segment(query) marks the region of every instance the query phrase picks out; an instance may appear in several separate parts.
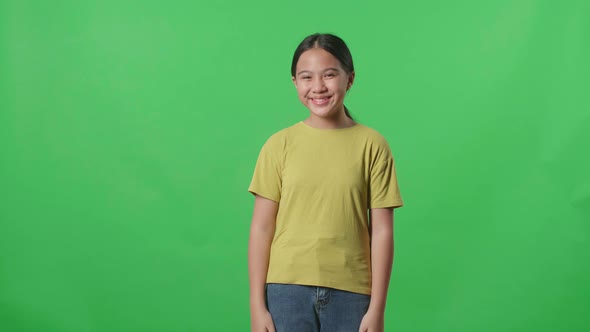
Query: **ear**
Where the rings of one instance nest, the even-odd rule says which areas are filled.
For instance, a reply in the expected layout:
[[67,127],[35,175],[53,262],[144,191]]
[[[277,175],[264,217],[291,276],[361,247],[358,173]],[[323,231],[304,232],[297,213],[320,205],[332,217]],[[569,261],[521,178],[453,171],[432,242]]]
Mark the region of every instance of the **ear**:
[[351,72],[349,75],[347,87],[347,92],[350,89],[354,81],[355,76],[355,72]]
[[292,81],[296,88],[297,84],[296,79],[293,75],[292,77]]

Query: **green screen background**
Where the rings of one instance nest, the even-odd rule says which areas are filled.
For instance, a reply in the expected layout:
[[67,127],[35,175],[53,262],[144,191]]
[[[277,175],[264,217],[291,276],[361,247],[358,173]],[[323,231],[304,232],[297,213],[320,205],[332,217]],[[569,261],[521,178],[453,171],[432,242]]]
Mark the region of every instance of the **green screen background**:
[[248,331],[249,321],[246,247],[254,198],[246,191],[260,147],[271,134],[307,117],[308,112],[299,102],[289,74],[292,52],[303,37],[316,31],[337,33],[349,44],[355,60],[356,81],[345,102],[356,120],[378,130],[387,138],[395,155],[400,186],[406,205],[396,212],[396,254],[386,315],[387,331],[587,331],[590,302],[590,7],[588,1],[495,0],[491,1],[293,1],[39,1],[2,0],[0,11],[0,331]]

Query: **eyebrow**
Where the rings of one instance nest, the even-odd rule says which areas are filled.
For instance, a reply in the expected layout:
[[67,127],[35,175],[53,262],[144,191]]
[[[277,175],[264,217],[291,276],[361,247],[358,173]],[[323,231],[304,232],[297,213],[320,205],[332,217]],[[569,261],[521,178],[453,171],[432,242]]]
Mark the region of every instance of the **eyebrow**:
[[[303,70],[299,72],[298,71],[297,76],[298,76],[304,73],[310,73],[312,72],[307,70]],[[332,70],[336,71],[340,71],[338,70],[340,69],[336,68],[330,67],[332,68],[328,68],[323,71],[324,72]]]

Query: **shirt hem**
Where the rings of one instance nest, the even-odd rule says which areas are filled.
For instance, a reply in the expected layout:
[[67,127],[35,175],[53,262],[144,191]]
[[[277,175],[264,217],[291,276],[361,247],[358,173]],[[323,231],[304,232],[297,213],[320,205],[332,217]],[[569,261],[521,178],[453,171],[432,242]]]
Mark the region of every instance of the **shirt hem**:
[[345,291],[367,295],[371,295],[371,287],[354,287],[342,286],[342,284],[338,282],[321,281],[307,280],[303,280],[289,281],[277,279],[267,279],[266,283],[291,284],[322,287],[332,288],[340,290]]
[[265,198],[276,202],[279,203],[280,199],[281,198],[271,195],[270,195],[255,189],[248,189],[248,193],[249,191],[251,194],[260,196]]
[[374,208],[398,208],[403,206],[404,205],[403,201],[396,201],[392,202],[381,202],[376,204],[370,205],[369,209]]

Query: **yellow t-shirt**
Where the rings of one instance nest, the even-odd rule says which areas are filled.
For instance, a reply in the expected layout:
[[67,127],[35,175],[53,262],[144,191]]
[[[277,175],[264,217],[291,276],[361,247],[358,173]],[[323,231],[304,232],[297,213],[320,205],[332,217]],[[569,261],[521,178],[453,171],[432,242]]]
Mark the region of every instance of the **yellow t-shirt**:
[[259,154],[249,191],[279,203],[275,233],[272,241],[267,283],[278,283],[323,286],[364,294],[371,294],[370,239],[368,225],[368,208],[399,207],[403,205],[396,178],[394,162],[388,143],[378,132],[364,125],[356,124],[351,127],[338,129],[316,129],[301,121],[294,125],[277,132],[266,141]]

